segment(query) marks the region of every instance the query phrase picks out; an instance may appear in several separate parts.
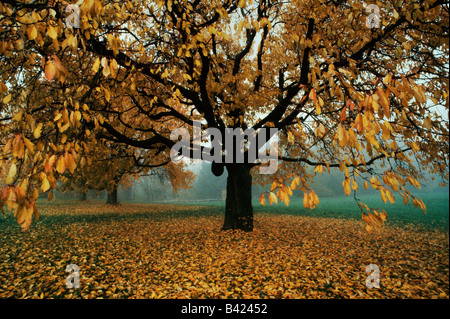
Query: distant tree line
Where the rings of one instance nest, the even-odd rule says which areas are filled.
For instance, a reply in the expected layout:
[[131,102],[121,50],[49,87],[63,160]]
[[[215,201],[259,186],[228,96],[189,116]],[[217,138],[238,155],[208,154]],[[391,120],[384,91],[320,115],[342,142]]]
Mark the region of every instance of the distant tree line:
[[[162,175],[147,176],[143,176],[129,186],[120,186],[118,190],[118,200],[124,202],[155,202],[175,200],[205,200],[210,199],[225,200],[227,176],[224,174],[219,177],[214,176],[209,163],[201,163],[196,168],[196,178],[191,188],[187,189],[183,189],[175,193],[172,188],[168,179]],[[319,197],[326,197],[343,196],[344,194],[342,183],[342,173],[336,168],[315,176],[314,189],[316,193]],[[64,192],[60,191],[55,191],[55,197],[59,199],[68,200],[90,200],[107,201],[107,191],[100,191],[90,190],[84,193],[69,191]],[[411,189],[414,193],[444,192],[448,192],[448,187],[439,187],[440,179],[430,176],[426,176],[427,181],[421,183],[421,190]],[[252,197],[255,199],[259,198],[260,194],[270,188],[270,185],[262,186],[258,184],[253,186]],[[358,195],[362,195],[371,194],[370,189],[365,190],[363,186],[363,177],[354,178],[358,184]],[[303,194],[301,190],[294,190],[293,194],[294,198],[302,198]],[[314,174],[312,168],[309,174]],[[210,183],[213,179],[214,183]]]

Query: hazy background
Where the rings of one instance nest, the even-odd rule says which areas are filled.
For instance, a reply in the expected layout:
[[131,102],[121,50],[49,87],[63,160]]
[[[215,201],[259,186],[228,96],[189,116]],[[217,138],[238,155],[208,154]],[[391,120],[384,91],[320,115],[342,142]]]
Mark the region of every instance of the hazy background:
[[[206,162],[191,164],[191,168],[197,176],[191,189],[181,190],[175,195],[168,179],[156,175],[142,177],[129,187],[119,187],[118,195],[119,201],[126,202],[136,202],[143,203],[171,201],[202,201],[209,200],[220,201],[225,199],[226,193],[226,182],[227,176],[226,169],[222,176],[218,177],[214,176],[211,171],[211,164]],[[318,174],[315,178],[313,188],[319,197],[334,197],[345,196],[342,184],[344,174],[337,169],[333,169],[329,175],[326,171],[322,175]],[[433,181],[429,175],[427,182],[421,181],[421,191],[415,188],[409,187],[413,194],[436,193],[448,194],[449,190],[448,186],[440,188],[439,183],[443,181],[438,177]],[[359,188],[357,192],[358,195],[371,195],[380,193],[371,187],[367,190],[364,189],[362,179],[357,179]],[[54,196],[58,199],[76,199],[80,196],[75,192],[62,192],[56,191]],[[88,199],[106,200],[107,195],[106,191],[99,192],[94,191],[90,191],[88,195]],[[252,196],[257,200],[263,191],[269,190],[270,185],[263,187],[259,185],[253,185]],[[293,198],[302,197],[303,192],[295,189]],[[312,174],[313,168],[310,169]]]

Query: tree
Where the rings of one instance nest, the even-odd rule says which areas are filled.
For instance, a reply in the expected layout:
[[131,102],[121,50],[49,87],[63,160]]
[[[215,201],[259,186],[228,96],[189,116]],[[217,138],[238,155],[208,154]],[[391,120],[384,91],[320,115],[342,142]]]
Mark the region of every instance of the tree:
[[[293,188],[304,191],[304,207],[314,208],[319,201],[305,167],[312,166],[317,174],[338,166],[343,175],[344,192],[349,195],[358,188],[355,178],[361,175],[365,180],[364,186],[378,190],[384,201],[395,202],[395,193],[425,209],[423,202],[404,187],[408,183],[418,187],[423,170],[448,180],[448,123],[441,114],[448,113],[448,2],[440,0],[382,1],[379,12],[370,13],[371,17],[379,14],[380,28],[366,26],[366,9],[361,1],[329,1],[213,0],[207,3],[196,0],[130,0],[121,2],[86,0],[80,6],[79,29],[65,23],[65,1],[23,2],[1,1],[2,22],[0,51],[2,63],[1,82],[3,162],[9,173],[1,200],[15,208],[18,220],[26,229],[30,223],[36,193],[54,187],[57,176],[47,162],[54,152],[61,154],[72,172],[85,151],[83,141],[90,136],[168,157],[176,141],[169,139],[174,128],[188,128],[191,138],[186,147],[194,157],[195,142],[193,135],[194,121],[200,120],[202,131],[216,129],[224,136],[227,128],[255,129],[274,128],[279,129],[280,167],[276,174],[260,177],[255,170],[262,164],[250,158],[248,148],[244,153],[244,163],[225,163],[223,154],[214,153],[213,173],[218,176],[226,169],[228,175],[224,229],[253,230],[251,187],[254,175],[262,183],[270,183],[269,202],[280,200],[288,204]],[[385,213],[373,211],[361,204],[368,231],[386,219]],[[421,167],[412,166],[411,156],[415,157]],[[63,132],[71,132],[72,139],[64,139]],[[35,132],[46,132],[45,138]]]
[[[106,141],[91,141],[92,145],[89,145],[89,153],[84,153],[87,160],[80,163],[80,169],[75,171],[73,174],[67,173],[61,176],[63,183],[62,190],[76,190],[86,195],[89,190],[103,191],[107,190],[107,197],[106,204],[111,205],[119,205],[118,194],[119,187],[129,187],[143,175],[152,175],[156,173],[167,176],[170,171],[176,170],[176,172],[171,172],[169,176],[179,175],[182,179],[168,178],[173,188],[176,189],[180,187],[185,188],[189,186],[194,177],[192,173],[186,170],[182,162],[175,165],[168,165],[170,160],[160,156],[154,153],[152,153],[154,165],[146,160],[148,157],[146,153],[132,148],[129,148],[122,144],[117,144]],[[180,184],[183,179],[183,185]]]
[[92,152],[88,157],[88,161],[78,170],[73,174],[67,174],[61,178],[64,182],[63,189],[68,190],[77,190],[83,194],[86,194],[88,190],[92,190],[101,191],[106,190],[108,195],[106,203],[110,205],[118,205],[118,189],[120,185],[128,186],[132,184],[133,180],[138,177],[142,170],[142,167],[137,166],[137,161],[132,153],[121,145],[105,143],[102,146],[97,143],[97,147],[91,148]]

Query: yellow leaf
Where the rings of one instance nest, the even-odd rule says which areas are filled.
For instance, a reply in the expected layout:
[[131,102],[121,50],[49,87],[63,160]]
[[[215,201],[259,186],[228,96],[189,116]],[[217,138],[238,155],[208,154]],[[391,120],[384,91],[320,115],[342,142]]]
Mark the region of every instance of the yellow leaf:
[[56,67],[53,63],[49,62],[48,62],[45,67],[44,71],[45,77],[50,83],[54,77],[55,77],[57,69]]
[[315,105],[316,103],[317,105],[317,95],[314,89],[311,89],[310,93],[309,94],[309,99],[311,99]]
[[48,193],[48,200],[50,200],[54,199],[54,195],[51,189]]
[[424,121],[424,122],[423,126],[427,129],[431,129],[432,125],[432,124],[431,120],[429,116],[427,116]]
[[7,143],[5,145],[3,149],[3,154],[6,155],[9,151],[11,147],[13,139],[9,139]]
[[110,63],[111,75],[114,79],[115,78],[117,74],[118,66],[117,61],[114,59],[112,59]]
[[287,192],[289,196],[292,196],[293,194],[291,189],[288,185],[287,190]]
[[39,196],[39,192],[37,188],[34,188],[33,193],[33,199],[36,200],[37,200],[37,199]]
[[25,137],[23,137],[25,147],[31,152],[29,153],[34,153],[34,145],[30,140]]
[[14,180],[14,178],[17,172],[17,166],[13,163],[10,167],[8,175],[6,179],[6,184],[11,184]]
[[103,67],[102,72],[105,77],[108,77],[110,74],[110,68],[108,64],[107,63],[105,67]]
[[386,195],[384,189],[382,188],[380,188],[380,191],[383,202],[386,203],[387,201]]
[[51,26],[49,26],[47,30],[47,34],[48,34],[50,38],[55,39],[56,39],[58,35],[56,29]]
[[287,205],[285,206],[289,206],[290,201],[290,197],[289,196],[285,196],[284,201],[284,203]]
[[276,189],[277,185],[276,182],[273,182],[271,186],[271,190],[272,192]]
[[347,196],[349,196],[351,193],[350,181],[348,178],[344,180],[342,184],[344,187],[344,191]]
[[58,113],[58,115],[57,113],[53,121],[55,122],[59,120],[62,116],[62,113]]
[[413,143],[412,141],[411,146],[414,152],[415,151],[419,151],[420,149],[416,143],[414,141]]
[[[318,197],[314,191],[312,190],[309,195],[311,199],[312,203],[313,201],[314,206],[318,205],[319,203],[320,202]],[[314,208],[313,206],[312,208]]]
[[60,156],[57,161],[56,166],[56,170],[61,174],[63,174],[65,170],[66,166],[65,168],[65,164],[64,157],[62,156]]
[[279,199],[283,202],[286,195],[284,191],[280,188],[279,188],[276,195]]
[[43,124],[41,123],[39,123],[36,127],[33,133],[34,136],[37,140],[40,137],[42,129]]
[[269,199],[271,206],[274,201],[277,205],[278,201],[278,200],[276,196],[273,192],[269,192]]
[[37,30],[34,25],[29,25],[31,26],[28,26],[27,30],[28,38],[29,40],[33,40],[36,39],[37,35]]
[[55,155],[52,155],[47,161],[44,168],[45,172],[47,172],[51,170],[55,161],[56,157]]
[[378,187],[379,183],[376,177],[374,176],[372,176],[370,180],[371,185],[374,189],[378,189],[379,187],[379,185]]
[[414,97],[418,103],[426,103],[426,96],[424,92],[423,88],[413,84],[413,88],[412,92],[414,96]]
[[66,153],[65,156],[65,165],[69,170],[72,173],[74,173],[75,170],[77,165],[76,164],[72,156],[68,153]]
[[80,121],[82,116],[81,117],[81,112],[79,111],[75,111],[75,117],[76,121],[80,122],[78,121]]
[[308,194],[305,191],[303,198],[303,204],[305,208],[309,208],[310,207],[309,198]]
[[348,138],[346,130],[339,123],[338,128],[338,138],[340,146],[343,147],[347,144]]
[[293,179],[290,186],[292,190],[295,190],[296,188],[296,184],[295,179]]
[[320,97],[318,97],[318,102],[320,107],[323,107],[324,103],[323,99]]
[[106,67],[108,64],[108,59],[105,57],[104,56],[101,60],[101,63],[102,67]]
[[97,72],[99,68],[100,64],[100,60],[101,59],[97,58],[96,61],[95,61],[93,66],[92,69],[94,72]]
[[295,139],[291,131],[288,131],[288,141],[291,145],[294,144],[295,140]]
[[17,201],[20,201],[24,199],[26,194],[24,188],[23,188],[19,186],[17,187],[16,188],[16,197]]
[[12,117],[12,121],[20,122],[22,120],[23,112],[22,110],[21,110]]
[[62,133],[67,130],[70,126],[70,122],[67,122],[66,124],[60,127],[60,132]]
[[317,173],[323,174],[324,166],[322,165],[317,165],[314,170],[314,172],[319,172]]
[[16,136],[15,140],[14,138],[12,153],[13,156],[18,158],[22,158],[24,154],[24,145],[23,140],[19,137],[21,136]]
[[12,95],[10,94],[9,94],[3,98],[3,103],[6,104],[10,102],[11,100]]
[[321,108],[319,104],[314,105],[316,106],[316,112],[319,116],[321,113]]
[[390,191],[388,189],[386,192],[387,199],[393,204],[395,204],[395,200],[392,195]]
[[109,89],[105,88],[104,90],[105,98],[109,103],[110,100],[110,93]]
[[41,185],[41,189],[44,193],[50,189],[50,185],[48,180],[46,176],[45,175]]
[[15,211],[14,213],[14,217],[16,217],[18,223],[21,224],[23,223],[25,218],[27,214],[27,210],[28,210],[26,206],[22,204],[23,205],[18,206]]
[[265,193],[261,194],[259,202],[264,206],[265,206],[265,195],[264,194]]
[[372,99],[372,107],[375,112],[378,112],[379,107],[379,103],[376,101],[378,100]]

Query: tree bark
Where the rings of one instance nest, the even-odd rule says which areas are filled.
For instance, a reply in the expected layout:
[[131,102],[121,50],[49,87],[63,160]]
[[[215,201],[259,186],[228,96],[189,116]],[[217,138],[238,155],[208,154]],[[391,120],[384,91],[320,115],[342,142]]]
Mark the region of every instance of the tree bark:
[[110,205],[118,205],[118,189],[116,186],[112,191],[108,191],[107,204]]
[[79,198],[80,201],[86,201],[87,199],[87,192],[81,192]]
[[226,167],[228,172],[225,217],[224,224],[222,230],[237,229],[247,231],[253,231],[253,214],[251,190],[252,186],[252,177],[250,173],[251,165],[245,164],[228,164]]

